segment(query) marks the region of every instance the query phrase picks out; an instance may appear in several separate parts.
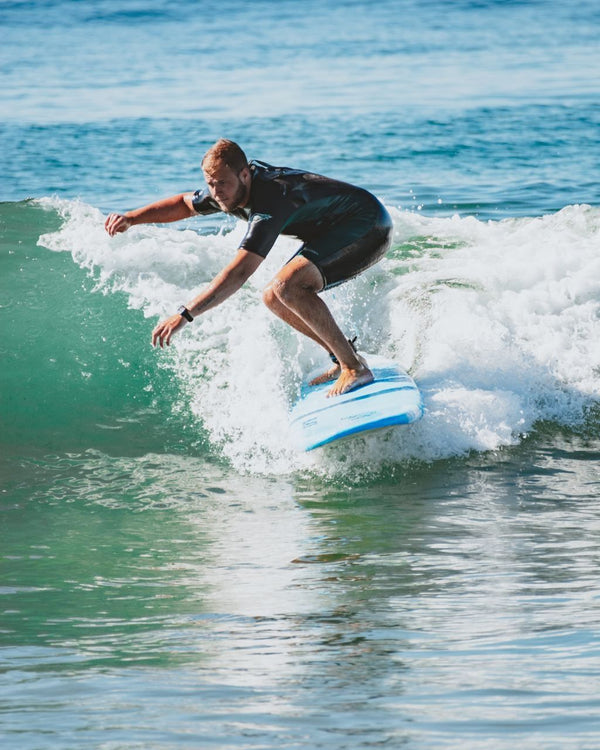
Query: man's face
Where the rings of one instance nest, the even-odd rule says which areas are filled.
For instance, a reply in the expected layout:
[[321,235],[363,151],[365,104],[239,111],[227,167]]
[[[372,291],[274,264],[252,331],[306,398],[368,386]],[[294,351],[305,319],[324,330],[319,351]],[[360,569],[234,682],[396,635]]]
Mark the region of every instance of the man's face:
[[212,164],[203,170],[206,183],[212,197],[223,211],[229,213],[247,204],[250,191],[250,173],[246,167],[238,174],[227,165],[218,162]]

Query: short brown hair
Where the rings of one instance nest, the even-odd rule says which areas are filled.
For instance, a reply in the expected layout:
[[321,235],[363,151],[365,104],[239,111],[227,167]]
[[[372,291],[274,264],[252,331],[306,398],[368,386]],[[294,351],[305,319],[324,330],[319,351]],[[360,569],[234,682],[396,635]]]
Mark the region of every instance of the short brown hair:
[[210,171],[217,163],[227,165],[238,174],[245,168],[248,167],[248,162],[245,154],[238,144],[225,138],[220,138],[205,154],[201,163],[202,168]]

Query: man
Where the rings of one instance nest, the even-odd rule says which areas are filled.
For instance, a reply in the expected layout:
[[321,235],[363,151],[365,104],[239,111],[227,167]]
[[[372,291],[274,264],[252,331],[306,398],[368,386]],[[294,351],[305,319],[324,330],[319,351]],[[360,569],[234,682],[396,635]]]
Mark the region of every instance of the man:
[[126,231],[133,224],[177,221],[198,214],[205,215],[222,211],[248,221],[248,228],[235,256],[202,292],[171,316],[157,325],[152,333],[152,345],[168,345],[173,334],[199,315],[221,303],[238,290],[257,269],[280,234],[297,236],[303,245],[275,276],[263,293],[263,300],[270,310],[288,324],[320,345],[330,354],[334,366],[312,383],[335,381],[328,395],[335,396],[371,382],[374,375],[341,331],[319,293],[352,278],[382,258],[390,246],[393,224],[386,210],[376,198],[365,190],[312,173],[272,166],[256,161],[248,162],[242,149],[232,141],[220,139],[205,154],[201,165],[208,189],[174,196],[123,214],[110,214],[104,224],[110,236]]

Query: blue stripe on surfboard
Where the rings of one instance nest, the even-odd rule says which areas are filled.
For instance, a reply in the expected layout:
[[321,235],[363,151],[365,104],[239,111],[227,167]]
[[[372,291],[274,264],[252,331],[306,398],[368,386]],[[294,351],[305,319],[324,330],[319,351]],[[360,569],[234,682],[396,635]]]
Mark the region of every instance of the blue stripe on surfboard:
[[[332,403],[321,407],[304,412],[300,415],[292,419],[290,423],[292,425],[296,424],[299,421],[311,417],[316,414],[323,412],[329,411],[336,408],[336,403]],[[387,394],[404,390],[409,390],[416,391],[415,385],[410,384],[405,385],[393,388],[388,388],[376,391],[376,396],[382,396]],[[349,401],[356,402],[373,398],[374,394],[372,392],[362,395],[361,395],[357,388],[356,395],[352,398],[348,399],[343,402],[345,404]],[[354,392],[350,391],[348,395],[353,395]],[[340,401],[340,406],[343,404]],[[379,379],[377,383],[381,382]]]
[[383,418],[375,422],[364,425],[360,425],[337,433],[326,438],[303,446],[304,451],[309,451],[351,436],[359,434],[363,432],[368,432],[399,425],[406,424],[416,421],[416,417],[408,418],[413,416],[406,413],[405,414]]

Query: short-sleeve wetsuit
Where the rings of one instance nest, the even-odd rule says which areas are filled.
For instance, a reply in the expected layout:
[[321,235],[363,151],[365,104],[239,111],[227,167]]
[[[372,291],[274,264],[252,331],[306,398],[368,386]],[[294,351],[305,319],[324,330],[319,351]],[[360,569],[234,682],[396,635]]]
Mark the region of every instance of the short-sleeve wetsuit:
[[[248,222],[248,229],[239,247],[265,258],[280,234],[295,236],[302,240],[303,244],[295,255],[302,255],[314,263],[322,273],[325,289],[334,286],[355,276],[381,259],[390,247],[392,232],[392,220],[383,205],[369,192],[361,188],[312,173],[283,167],[274,167],[258,161],[251,161],[249,165],[251,176],[251,188],[248,206],[234,210],[232,214]],[[207,189],[195,191],[193,198],[194,209],[200,214],[207,215],[221,210]]]

